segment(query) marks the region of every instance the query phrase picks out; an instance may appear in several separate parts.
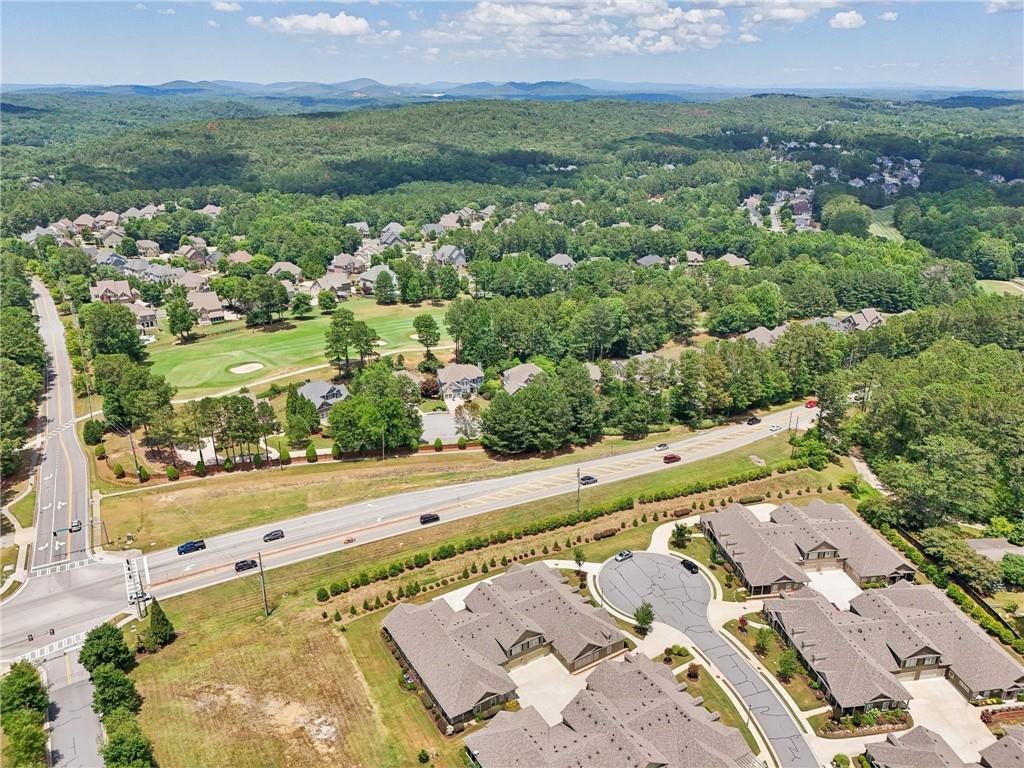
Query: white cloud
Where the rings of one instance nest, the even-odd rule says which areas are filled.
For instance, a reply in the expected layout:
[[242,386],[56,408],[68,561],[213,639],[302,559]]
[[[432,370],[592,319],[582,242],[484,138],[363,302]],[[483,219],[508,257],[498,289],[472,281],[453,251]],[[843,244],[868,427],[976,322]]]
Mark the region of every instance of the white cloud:
[[162,8],[157,11],[158,14],[163,15],[174,15],[176,12],[174,8]]
[[135,4],[134,9],[139,11],[143,11],[147,10],[147,6],[143,3],[140,2]]
[[422,16],[422,9],[416,8],[412,8],[407,11],[408,18],[413,21],[418,21]]
[[855,29],[864,26],[865,21],[862,15],[855,10],[836,13],[829,21],[829,26],[836,29]]
[[372,34],[372,29],[367,19],[340,11],[335,17],[325,12],[314,14],[299,14],[273,17],[266,19],[261,16],[251,16],[246,19],[248,24],[284,34],[307,35],[358,36]]
[[737,42],[745,44],[755,43],[760,41],[760,39],[757,35],[747,32],[738,35]]
[[219,23],[212,19],[207,20],[207,26],[213,28],[215,28],[219,27]]
[[502,55],[524,58],[541,57],[560,59],[606,55],[666,54],[694,48],[713,48],[720,44],[730,30],[725,12],[717,8],[682,8],[669,5],[668,0],[550,0],[544,3],[516,2],[512,0],[479,0],[464,13],[445,19],[422,32],[421,36],[430,43],[444,43],[455,57],[480,58]]
[[210,4],[214,11],[228,13],[241,11],[242,7],[239,3],[226,0],[213,0]]
[[878,18],[883,21],[888,22],[892,22],[896,21],[898,17],[898,13],[894,11],[887,11],[880,14]]
[[1024,11],[1024,0],[989,0],[985,7],[986,13],[990,14],[1002,12],[1019,12]]

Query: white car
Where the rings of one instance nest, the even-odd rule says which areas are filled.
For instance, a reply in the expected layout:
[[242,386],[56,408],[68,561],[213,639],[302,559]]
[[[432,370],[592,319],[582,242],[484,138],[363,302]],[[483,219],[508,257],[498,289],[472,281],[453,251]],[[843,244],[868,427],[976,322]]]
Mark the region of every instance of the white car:
[[614,558],[615,562],[623,562],[633,557],[633,553],[629,550],[624,550],[616,554]]
[[75,520],[70,524],[69,531],[72,533],[76,533],[82,530],[82,524],[80,520]]
[[654,450],[660,452],[668,450],[669,446],[667,443],[661,443],[655,446]]
[[777,424],[774,424],[770,426],[769,431],[772,433],[778,432],[782,429],[781,425]]

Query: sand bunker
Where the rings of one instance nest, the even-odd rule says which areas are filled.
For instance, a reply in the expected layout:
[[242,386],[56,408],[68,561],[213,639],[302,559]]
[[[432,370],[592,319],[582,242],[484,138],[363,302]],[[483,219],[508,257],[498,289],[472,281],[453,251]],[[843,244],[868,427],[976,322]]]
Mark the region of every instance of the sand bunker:
[[377,340],[373,342],[375,346],[384,346],[388,345],[388,342],[384,340],[380,339]]
[[230,368],[228,372],[235,374],[248,374],[262,369],[264,365],[260,363],[251,362]]

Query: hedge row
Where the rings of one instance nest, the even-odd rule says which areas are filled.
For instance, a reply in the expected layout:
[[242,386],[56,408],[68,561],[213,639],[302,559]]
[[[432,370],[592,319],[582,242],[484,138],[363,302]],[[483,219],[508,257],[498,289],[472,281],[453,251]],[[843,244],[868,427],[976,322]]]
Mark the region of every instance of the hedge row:
[[998,639],[1004,644],[1010,646],[1018,653],[1024,654],[1024,639],[1017,639],[1012,632],[989,615],[956,584],[950,584],[946,590],[946,595],[974,620],[989,634]]
[[[327,586],[319,586],[316,591],[317,600],[324,603],[330,597],[376,582],[396,577],[407,571],[425,567],[432,562],[447,560],[465,552],[478,550],[509,541],[591,521],[618,512],[632,509],[634,504],[633,497],[624,497],[603,505],[597,506],[536,522],[524,528],[511,531],[498,531],[486,536],[475,536],[457,543],[442,544],[430,553],[424,552],[417,553],[402,561],[396,561],[373,570],[364,571],[351,579],[342,579]],[[414,581],[415,589],[419,591],[419,584]],[[408,586],[404,594],[410,595]]]
[[637,501],[642,504],[658,502],[719,489],[730,486],[742,484],[770,477],[774,473],[783,474],[808,467],[807,460],[788,460],[773,467],[761,467],[716,480],[696,481],[650,493],[638,494]]

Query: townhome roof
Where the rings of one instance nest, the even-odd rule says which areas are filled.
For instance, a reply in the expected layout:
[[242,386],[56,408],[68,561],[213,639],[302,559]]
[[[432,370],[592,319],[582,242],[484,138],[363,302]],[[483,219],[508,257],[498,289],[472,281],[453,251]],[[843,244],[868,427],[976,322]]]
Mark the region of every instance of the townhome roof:
[[252,261],[253,257],[247,250],[236,250],[227,256],[228,261],[231,263],[247,263]]
[[750,262],[744,258],[731,253],[727,253],[717,259],[733,267],[746,267],[750,265]]
[[649,254],[648,255],[638,258],[635,263],[639,266],[643,267],[656,266],[663,266],[665,262],[664,258],[659,255]]
[[441,264],[459,267],[466,265],[466,257],[463,249],[451,244],[445,244],[436,250],[433,255],[434,262]]
[[940,735],[923,726],[918,726],[902,734],[889,734],[884,741],[866,744],[866,752],[875,768],[978,768],[978,763],[965,763]]
[[184,287],[189,290],[199,289],[209,284],[209,277],[192,272],[187,272],[174,278],[175,283]]
[[127,280],[98,280],[95,286],[90,288],[90,293],[93,300],[100,300],[103,295],[108,294],[112,294],[120,300],[122,298],[131,298],[133,294],[131,287]]
[[1024,763],[1024,725],[1003,725],[1004,736],[995,743],[981,750],[980,754],[986,768],[1020,768]]
[[483,768],[650,768],[655,765],[676,768],[733,768],[754,762],[740,731],[717,722],[717,716],[703,708],[702,699],[693,697],[675,679],[671,672],[640,654],[630,654],[621,661],[605,661],[590,673],[585,686],[562,711],[562,722],[550,727],[532,706],[518,712],[500,712],[485,729],[467,736],[466,745]]

